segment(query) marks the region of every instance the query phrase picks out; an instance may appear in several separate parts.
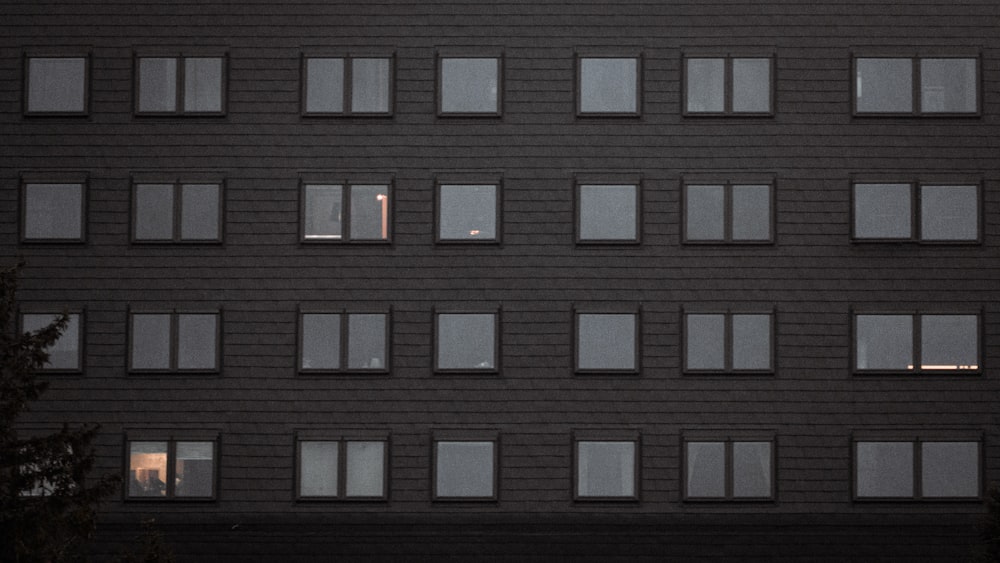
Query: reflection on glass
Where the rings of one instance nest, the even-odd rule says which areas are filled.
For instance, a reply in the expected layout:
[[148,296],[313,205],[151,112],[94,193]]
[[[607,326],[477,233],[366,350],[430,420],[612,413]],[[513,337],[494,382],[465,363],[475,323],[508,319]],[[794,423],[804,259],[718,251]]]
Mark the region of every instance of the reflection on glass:
[[580,240],[609,241],[619,240],[624,241],[637,240],[637,185],[580,185],[579,236]]
[[921,239],[926,240],[955,241],[974,241],[978,239],[979,233],[978,191],[976,185],[922,185],[920,194],[921,218]]
[[912,236],[911,217],[911,187],[907,184],[854,184],[854,236],[858,238],[889,239],[907,239]]
[[978,317],[974,315],[922,315],[921,320],[921,368],[927,370],[975,370],[979,368],[978,355]]
[[[80,352],[79,346],[80,340],[80,314],[68,314],[69,320],[63,332],[57,340],[45,350],[49,355],[48,362],[43,369],[54,370],[75,370],[80,368],[79,362]],[[22,319],[23,330],[27,332],[36,331],[45,328],[57,319],[61,315],[47,314],[23,314]]]
[[770,185],[734,185],[731,187],[732,193],[732,239],[739,241],[766,241],[771,239],[771,216]]
[[360,58],[352,60],[352,104],[351,111],[357,113],[384,113],[389,111],[389,104],[390,86],[389,82],[390,72],[390,59],[384,58]]
[[223,59],[218,57],[204,58],[185,58],[184,93],[184,110],[188,112],[222,112],[222,75]]
[[174,186],[170,184],[137,184],[135,194],[135,215],[134,219],[135,231],[135,239],[140,240],[172,240],[173,236]]
[[911,315],[856,315],[856,369],[913,370],[913,321]]
[[733,351],[732,368],[736,370],[767,370],[771,368],[771,315],[759,314],[733,314],[732,319],[732,347]]
[[856,491],[858,497],[912,497],[914,493],[913,486],[913,444],[909,442],[857,442],[856,447]]
[[385,443],[380,441],[351,441],[346,444],[347,463],[346,468],[346,497],[381,497],[384,493],[384,473]]
[[978,497],[981,489],[980,481],[979,442],[923,442],[921,454],[922,471],[921,476],[922,495],[926,497],[941,498]]
[[921,112],[962,113],[975,113],[977,109],[977,92],[978,88],[977,71],[977,60],[973,58],[929,58],[920,60],[921,92]]
[[494,368],[496,363],[495,338],[495,314],[465,314],[443,313],[438,315],[437,356],[437,365],[439,369],[489,370]]
[[771,497],[771,442],[735,442],[732,444],[733,450],[733,496],[737,498]]
[[577,348],[578,368],[584,370],[635,370],[636,356],[636,316],[632,314],[579,314],[577,318],[578,322],[578,343]]
[[339,113],[344,111],[344,60],[339,58],[307,58],[305,62],[306,70],[306,112],[313,113]]
[[386,314],[349,314],[348,319],[348,369],[363,369],[380,370],[386,368]]
[[494,443],[489,441],[474,442],[456,441],[440,441],[436,443],[437,455],[435,490],[438,497],[492,497],[494,493]]
[[151,369],[170,369],[170,336],[171,314],[137,314],[132,314],[131,353],[131,368],[136,370]]
[[305,185],[305,207],[304,212],[305,216],[304,235],[305,239],[340,239],[342,235],[342,209],[343,201],[341,185]]
[[732,62],[733,83],[732,104],[732,112],[769,112],[771,108],[770,68],[771,60],[767,58],[734,58]]
[[696,370],[725,370],[725,316],[721,314],[687,314],[686,319],[686,345],[685,364],[687,369]]
[[723,185],[687,185],[686,190],[686,211],[685,224],[686,236],[688,240],[697,241],[721,241],[725,239],[725,189]]
[[686,442],[687,470],[687,496],[694,498],[717,498],[725,496],[725,444],[721,442]]
[[174,112],[177,107],[177,58],[158,58],[144,57],[139,59],[139,89],[138,112]]
[[214,442],[177,442],[175,446],[176,461],[175,468],[175,482],[174,495],[180,497],[209,497],[213,496],[214,468]]
[[498,96],[499,58],[441,58],[441,113],[495,113],[499,111]]
[[439,239],[444,240],[496,240],[497,206],[497,185],[462,185],[442,184],[439,190]]
[[28,87],[27,112],[85,112],[86,81],[85,76],[87,59],[80,57],[61,57],[57,58],[31,57],[28,61]]
[[301,369],[326,369],[331,370],[340,368],[340,326],[341,322],[339,314],[327,314],[311,313],[302,315],[302,354]]
[[177,365],[178,369],[209,370],[216,368],[217,354],[217,314],[178,314],[178,354]]
[[300,445],[299,488],[299,496],[310,497],[336,497],[338,493],[338,469],[339,443],[335,441],[301,441]]
[[577,494],[581,497],[631,497],[635,495],[635,443],[630,441],[613,441],[609,442],[581,441],[577,443],[577,477],[578,483]]
[[725,108],[725,59],[719,58],[690,58],[685,60],[687,65],[687,112],[723,112]]
[[638,111],[637,102],[638,58],[580,58],[580,113],[634,113]]
[[855,60],[856,70],[856,110],[860,113],[869,112],[908,113],[913,111],[912,60],[907,58],[859,58]]

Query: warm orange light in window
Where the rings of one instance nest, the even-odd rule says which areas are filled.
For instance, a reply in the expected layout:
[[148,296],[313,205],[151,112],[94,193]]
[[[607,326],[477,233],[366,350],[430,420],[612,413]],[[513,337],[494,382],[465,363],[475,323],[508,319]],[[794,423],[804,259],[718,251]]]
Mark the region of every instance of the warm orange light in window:
[[479,230],[470,230],[470,235],[475,236],[479,235],[481,231]]
[[387,239],[387,232],[388,208],[387,210],[388,202],[387,194],[377,194],[376,198],[381,204],[381,236],[382,240]]

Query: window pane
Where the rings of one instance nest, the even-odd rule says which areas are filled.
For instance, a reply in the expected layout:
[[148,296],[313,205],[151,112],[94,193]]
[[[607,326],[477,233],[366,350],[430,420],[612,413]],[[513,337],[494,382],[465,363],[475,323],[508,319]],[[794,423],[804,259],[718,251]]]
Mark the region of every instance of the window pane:
[[339,443],[335,441],[301,441],[300,445],[299,490],[300,496],[321,496],[336,497],[338,493],[338,467]]
[[25,184],[25,231],[24,235],[26,239],[83,239],[82,207],[83,189],[82,184]]
[[177,81],[177,60],[173,58],[139,58],[139,103],[138,112],[172,112],[176,110]]
[[305,222],[304,233],[306,239],[340,239],[342,235],[342,185],[305,185]]
[[348,319],[348,368],[353,369],[383,369],[386,365],[385,357],[386,343],[386,316],[382,314],[349,314]]
[[923,315],[921,319],[921,369],[966,370],[978,369],[978,317],[974,315]]
[[138,442],[134,441],[129,443],[129,497],[166,497],[167,461],[167,442]]
[[733,86],[732,103],[734,112],[769,112],[771,108],[771,101],[770,70],[771,60],[766,58],[736,58],[732,60],[733,68]]
[[687,112],[723,112],[725,108],[725,60],[720,58],[691,58],[686,60],[687,68]]
[[602,442],[582,441],[577,443],[578,467],[578,497],[630,497],[635,495],[635,443],[630,441],[614,442]]
[[911,187],[907,184],[855,184],[854,189],[854,233],[857,238],[906,239],[912,237],[911,220]]
[[732,190],[732,238],[736,240],[757,241],[766,241],[771,239],[771,216],[770,185],[733,185]]
[[305,62],[306,68],[306,112],[333,113],[343,112],[344,107],[344,60],[339,58],[307,58]]
[[938,59],[921,59],[921,112],[960,112],[973,113],[977,111],[977,60],[970,58],[942,58]]
[[179,314],[178,319],[178,369],[215,369],[217,360],[217,314]]
[[855,60],[856,68],[856,107],[858,112],[913,112],[912,72],[912,60],[903,58],[859,58]]
[[721,370],[725,368],[725,317],[721,314],[688,314],[686,318],[686,369]]
[[137,184],[135,194],[135,239],[140,240],[171,240],[173,236],[174,186],[170,184]]
[[498,111],[498,81],[499,59],[493,58],[441,58],[441,112],[481,112],[494,113]]
[[494,443],[488,442],[437,442],[436,493],[437,497],[492,497],[494,493]]
[[210,58],[185,58],[184,97],[184,110],[190,112],[222,112],[222,79],[223,59],[216,57]]
[[352,441],[347,443],[346,490],[346,496],[360,496],[381,497],[384,493],[384,475],[385,443],[378,441]]
[[733,496],[738,498],[743,497],[771,497],[771,442],[733,442]]
[[638,58],[580,58],[580,112],[634,113],[638,111],[637,98]]
[[[75,370],[80,368],[80,314],[68,314],[69,321],[60,337],[46,350],[49,355],[49,361],[43,369],[60,370]],[[22,325],[25,332],[39,330],[45,328],[57,319],[60,315],[46,314],[24,314],[22,318]]]
[[389,111],[390,75],[390,59],[378,58],[361,58],[352,60],[352,112],[360,112],[383,113]]
[[725,444],[721,442],[686,442],[687,452],[687,496],[692,498],[725,497]]
[[577,344],[578,368],[589,370],[633,370],[636,366],[636,316],[632,314],[581,314],[577,316],[578,328],[578,340]]
[[914,493],[913,488],[913,444],[908,442],[858,442],[857,447],[857,496],[862,497],[912,497]]
[[934,186],[926,185],[921,187],[921,238],[925,240],[976,240],[978,236],[978,227],[979,219],[977,186]]
[[440,185],[439,238],[443,240],[465,239],[474,240],[496,240],[496,217],[497,189],[496,185]]
[[733,344],[733,370],[764,370],[771,369],[771,315],[757,315],[735,314],[732,317]]
[[176,442],[175,495],[179,497],[209,497],[213,495],[214,472],[214,442]]
[[580,240],[637,240],[637,185],[580,185]]
[[170,346],[171,314],[133,314],[132,319],[132,336],[131,349],[132,369],[170,369]]
[[182,184],[181,238],[185,240],[219,240],[220,187],[216,184]]
[[724,186],[718,185],[691,185],[686,187],[686,215],[685,220],[686,236],[687,240],[725,240],[725,212],[724,208],[725,194]]
[[437,345],[438,369],[491,369],[495,367],[495,314],[438,314],[438,334]]
[[340,314],[302,314],[302,369],[340,369]]
[[979,473],[980,473],[979,446],[978,442],[923,442],[922,447],[922,493],[924,497],[975,497],[980,494]]
[[33,57],[28,59],[28,90],[27,111],[32,112],[85,112],[85,101],[86,83],[85,78],[86,58],[53,58]]
[[913,322],[911,315],[857,315],[856,320],[856,361],[858,369],[912,370],[914,367],[912,346],[913,342],[912,328]]
[[388,236],[389,214],[389,205],[388,186],[382,185],[355,185],[350,187],[350,239],[355,240],[386,240]]

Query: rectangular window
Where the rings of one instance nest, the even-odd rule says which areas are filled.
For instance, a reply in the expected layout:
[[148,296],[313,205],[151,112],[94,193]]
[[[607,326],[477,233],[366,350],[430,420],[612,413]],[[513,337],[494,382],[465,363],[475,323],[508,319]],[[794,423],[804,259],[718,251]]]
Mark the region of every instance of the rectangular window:
[[768,184],[685,184],[684,189],[684,242],[727,243],[767,243],[773,241],[772,187]]
[[960,499],[978,499],[981,493],[980,443],[976,441],[951,441],[923,440],[911,441],[883,440],[879,441],[858,441],[854,442],[855,468],[855,495],[857,499],[875,500],[904,499],[935,500]]
[[576,481],[575,496],[576,500],[638,500],[638,484],[637,442],[633,440],[605,441],[586,440],[576,440],[575,444],[576,470]]
[[587,313],[577,312],[576,317],[577,336],[576,341],[576,372],[617,372],[638,373],[638,315],[634,313]]
[[88,58],[81,56],[30,56],[26,58],[25,103],[25,113],[30,114],[58,114],[83,115],[87,113],[88,73]]
[[214,372],[219,370],[220,328],[219,313],[140,312],[130,313],[130,372],[152,371],[157,372]]
[[210,441],[154,440],[146,441],[128,441],[128,499],[212,499],[215,495],[216,467],[216,442]]
[[641,102],[639,78],[641,74],[640,57],[610,57],[578,56],[577,61],[578,89],[578,114],[582,115],[639,116]]
[[914,183],[855,183],[853,187],[853,237],[857,241],[978,242],[980,229],[979,190],[977,185],[918,184],[914,193]]
[[32,183],[23,183],[22,197],[23,205],[22,225],[22,237],[25,242],[82,242],[85,237],[85,191],[83,183]]
[[685,313],[685,371],[691,373],[701,372],[750,373],[773,373],[773,313]]
[[769,500],[774,498],[773,459],[773,442],[760,440],[742,441],[727,440],[723,441],[684,441],[685,473],[685,500]]
[[978,93],[979,87],[978,58],[967,57],[917,58],[911,57],[858,57],[854,59],[855,73],[855,113],[860,114],[908,114],[913,115],[976,114],[979,110]]
[[502,86],[502,59],[498,57],[466,57],[440,56],[439,61],[439,115],[474,115],[497,116],[501,114],[502,102],[501,98]]
[[579,184],[578,189],[577,220],[577,242],[596,243],[639,243],[639,233],[640,201],[638,184]]
[[438,242],[499,242],[499,186],[495,184],[439,184],[438,189]]
[[330,499],[381,500],[386,498],[386,469],[387,443],[383,440],[299,440],[298,445],[298,498],[303,499]]
[[462,372],[496,372],[498,368],[498,335],[499,313],[436,313],[436,344],[435,369],[439,372],[455,371]]
[[220,184],[212,183],[135,183],[134,190],[133,238],[138,242],[222,242],[222,189]]
[[392,106],[392,58],[383,56],[334,57],[304,56],[303,61],[304,87],[303,92],[303,114],[310,115],[390,115]]
[[918,373],[944,373],[975,372],[979,370],[979,315],[957,314],[855,314],[855,369],[859,372]]
[[497,496],[497,466],[496,441],[466,441],[434,440],[434,500],[495,500]]
[[219,115],[224,113],[226,84],[225,75],[225,56],[138,56],[137,61],[137,93],[136,112],[140,114],[154,114]]
[[317,184],[309,183],[302,186],[303,242],[388,242],[390,221],[389,184]]
[[384,313],[317,313],[301,313],[300,358],[299,370],[306,372],[370,371],[385,373],[388,369],[388,316]]
[[772,59],[767,57],[685,57],[685,115],[723,115],[746,114],[769,115],[773,113],[772,95],[773,73]]
[[[82,370],[82,352],[83,332],[81,327],[82,316],[78,313],[69,313],[68,317],[69,321],[60,337],[46,350],[49,356],[48,361],[42,369],[43,371],[76,372]],[[21,316],[22,332],[34,332],[45,328],[59,318],[60,314],[44,313],[23,313]]]

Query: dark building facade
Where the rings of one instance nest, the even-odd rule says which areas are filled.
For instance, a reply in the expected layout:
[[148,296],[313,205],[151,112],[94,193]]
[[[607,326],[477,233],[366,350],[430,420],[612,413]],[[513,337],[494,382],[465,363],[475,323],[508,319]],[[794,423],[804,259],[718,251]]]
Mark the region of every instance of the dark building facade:
[[152,515],[182,560],[339,559],[822,560],[962,560],[970,555],[988,484],[1000,480],[1000,93],[1000,18],[994,0],[851,2],[777,1],[211,2],[6,2],[0,22],[0,250],[26,259],[20,301],[22,328],[32,330],[65,309],[74,316],[45,376],[52,386],[23,422],[25,432],[43,432],[66,423],[101,423],[97,471],[123,475],[122,491],[103,506],[94,554],[111,555]]

